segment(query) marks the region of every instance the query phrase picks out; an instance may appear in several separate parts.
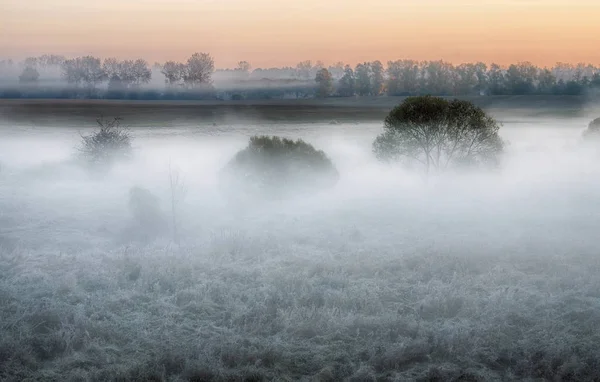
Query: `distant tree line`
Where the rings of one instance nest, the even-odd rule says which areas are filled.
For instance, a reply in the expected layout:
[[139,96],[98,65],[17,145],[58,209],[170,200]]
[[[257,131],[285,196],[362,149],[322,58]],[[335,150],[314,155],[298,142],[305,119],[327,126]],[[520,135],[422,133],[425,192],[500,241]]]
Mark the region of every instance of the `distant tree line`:
[[406,60],[388,61],[385,67],[380,61],[364,62],[352,67],[341,62],[328,66],[321,62],[303,61],[293,67],[252,69],[250,63],[242,61],[233,69],[215,69],[214,59],[207,53],[194,53],[184,62],[169,61],[151,65],[145,59],[125,60],[87,56],[68,59],[58,55],[46,55],[28,58],[18,63],[11,60],[0,60],[0,98],[97,98],[120,99],[247,99],[376,96],[386,95],[395,96],[433,95],[440,96],[527,95],[581,95],[600,90],[600,68],[589,64],[573,64],[558,63],[550,68],[540,68],[529,62],[520,62],[504,68],[496,64],[474,63],[453,64],[443,61],[426,61]]
[[[581,95],[592,89],[600,91],[600,68],[587,64],[575,65],[560,63],[551,68],[539,68],[529,62],[520,62],[504,68],[492,63],[489,67],[484,63],[465,63],[456,66],[445,61],[430,61],[398,60],[388,62],[385,69],[380,61],[360,63],[354,69],[347,65],[342,76],[336,81],[330,80],[326,74],[321,73],[315,78],[318,88],[317,94],[321,95],[346,97],[351,96],[378,96],[382,95],[399,96],[409,96],[429,94],[439,96],[492,95]],[[327,91],[332,85],[336,86],[334,90]]]

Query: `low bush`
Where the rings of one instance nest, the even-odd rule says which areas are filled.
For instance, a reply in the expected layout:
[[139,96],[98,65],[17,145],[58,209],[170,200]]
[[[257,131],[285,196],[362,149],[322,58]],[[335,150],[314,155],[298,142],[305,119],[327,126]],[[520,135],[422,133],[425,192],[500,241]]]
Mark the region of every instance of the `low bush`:
[[290,196],[295,193],[311,193],[334,186],[339,178],[339,173],[331,161],[325,153],[300,139],[296,141],[275,136],[252,136],[250,140],[248,146],[237,153],[221,172],[220,181],[221,188],[228,196],[237,196],[256,197],[262,199],[278,199]]
[[115,118],[112,120],[107,120],[103,118],[99,118],[97,122],[99,129],[92,134],[87,136],[81,136],[82,140],[81,145],[78,149],[80,157],[89,165],[96,168],[105,168],[116,161],[130,158],[132,154],[131,136],[128,130],[121,126],[121,118]]

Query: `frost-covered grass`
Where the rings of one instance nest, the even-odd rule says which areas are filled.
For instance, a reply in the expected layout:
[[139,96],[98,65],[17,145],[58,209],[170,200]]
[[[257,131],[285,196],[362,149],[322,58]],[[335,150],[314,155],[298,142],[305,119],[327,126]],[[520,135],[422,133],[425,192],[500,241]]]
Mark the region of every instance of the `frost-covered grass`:
[[[471,176],[432,180],[426,185],[394,169],[382,169],[371,163],[368,140],[344,125],[346,141],[316,131],[317,141],[340,169],[340,181],[336,188],[314,197],[254,206],[235,212],[216,192],[214,175],[238,148],[234,142],[198,146],[170,141],[164,131],[153,147],[138,134],[138,160],[128,168],[117,168],[105,179],[92,178],[69,164],[59,163],[64,147],[44,139],[53,160],[35,166],[32,162],[41,160],[20,149],[29,142],[25,136],[18,147],[4,142],[0,178],[0,381],[151,381],[484,381],[541,380],[600,381],[600,219],[600,169],[596,154],[575,151],[580,130],[510,130],[510,156],[499,174],[483,177]],[[181,245],[171,245],[169,231],[147,243],[135,237],[134,221],[127,210],[128,192],[133,185],[147,187],[161,199],[167,215],[169,201],[166,166],[171,155],[182,165],[188,192],[181,208]]]
[[[456,214],[448,201],[422,204],[415,197],[415,205],[377,201],[326,206],[312,202],[303,207],[241,215],[221,227],[188,228],[186,243],[176,247],[164,241],[123,245],[101,239],[96,246],[86,246],[71,229],[57,221],[45,235],[46,245],[29,247],[27,237],[3,237],[0,264],[0,380],[141,380],[199,381],[310,380],[327,381],[412,380],[435,381],[458,380],[558,380],[591,381],[600,379],[600,259],[595,235],[599,223],[579,210],[568,216],[556,206],[553,213],[531,207],[531,200],[507,212],[505,205],[486,210],[462,207],[464,215]],[[86,211],[78,216],[79,235],[89,235],[93,219],[82,225]],[[516,212],[529,204],[527,213]],[[63,246],[72,237],[72,247]]]

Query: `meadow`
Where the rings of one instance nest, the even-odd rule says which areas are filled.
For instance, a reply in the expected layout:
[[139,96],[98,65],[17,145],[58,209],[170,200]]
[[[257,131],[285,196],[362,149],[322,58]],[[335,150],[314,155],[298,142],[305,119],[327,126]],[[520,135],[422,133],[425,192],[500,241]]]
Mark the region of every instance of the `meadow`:
[[[525,100],[516,97],[482,105],[503,123],[500,133],[509,143],[501,166],[496,172],[455,174],[434,177],[425,182],[422,175],[376,162],[371,152],[371,143],[381,129],[383,117],[397,99],[345,103],[169,104],[143,103],[2,101],[0,111],[0,381],[514,381],[600,381],[600,243],[600,147],[584,146],[580,135],[600,109],[579,99],[538,98]],[[335,188],[318,194],[243,206],[232,205],[218,192],[217,172],[256,133],[305,139],[328,154],[341,174]],[[99,115],[123,117],[134,138],[135,157],[131,162],[119,164],[103,177],[90,174],[73,160],[74,148]],[[178,209],[180,243],[173,243],[170,229],[153,238],[137,236],[126,201],[131,186],[143,186],[159,196],[162,208],[169,213],[168,164],[180,174],[187,192]]]

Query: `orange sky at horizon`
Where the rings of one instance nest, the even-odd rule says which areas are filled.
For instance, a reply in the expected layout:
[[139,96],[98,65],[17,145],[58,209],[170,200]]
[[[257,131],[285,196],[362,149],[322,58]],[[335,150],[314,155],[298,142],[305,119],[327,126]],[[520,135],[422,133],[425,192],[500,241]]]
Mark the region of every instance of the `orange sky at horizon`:
[[233,67],[239,60],[247,60],[255,67],[292,66],[304,59],[321,60],[327,64],[342,61],[353,65],[362,61],[402,59],[433,60],[441,59],[455,63],[480,61],[504,65],[520,61],[528,61],[547,67],[559,62],[600,64],[600,1],[594,0],[384,0],[359,1],[315,0],[292,1],[288,0],[105,0],[96,4],[75,0],[0,0],[0,56],[21,59],[31,55],[51,53],[73,56],[92,54],[103,57],[134,58],[143,57],[149,61],[184,60],[194,52],[208,52],[214,57],[217,67]]

